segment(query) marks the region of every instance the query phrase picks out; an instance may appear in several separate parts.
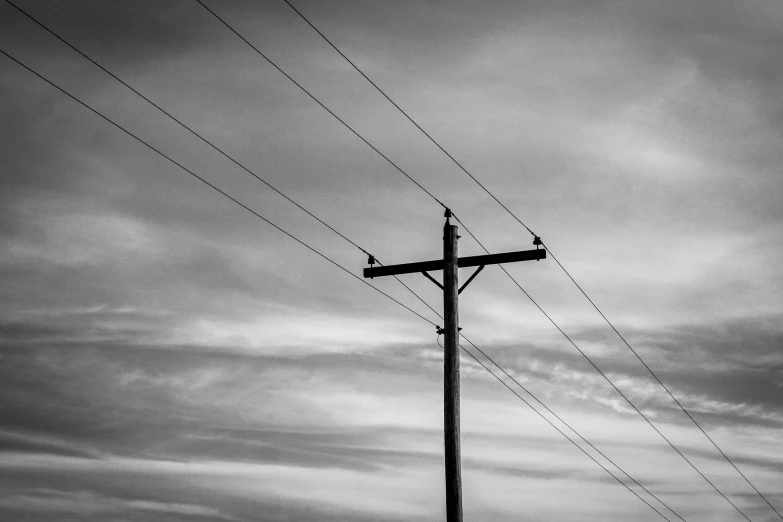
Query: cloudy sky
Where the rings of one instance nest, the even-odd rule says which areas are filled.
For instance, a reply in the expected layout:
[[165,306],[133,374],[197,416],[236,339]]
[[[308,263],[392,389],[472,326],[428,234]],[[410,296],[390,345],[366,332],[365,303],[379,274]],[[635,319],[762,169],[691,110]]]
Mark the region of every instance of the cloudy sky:
[[[0,55],[0,248],[0,518],[4,520],[431,521],[444,519],[442,431],[442,355],[433,327],[214,191],[13,62]],[[771,504],[783,513],[783,270],[783,180],[783,4],[778,0],[553,0],[462,2],[296,0],[297,7],[550,246],[564,265],[704,428]],[[443,209],[328,114],[195,1],[19,1],[19,7],[386,264],[439,258]],[[498,268],[490,267],[460,296],[462,331],[537,397],[686,521],[745,520],[630,407]],[[661,520],[660,516],[606,473],[474,362],[462,360],[463,500],[466,520]],[[530,235],[389,104],[283,1],[209,1],[208,5],[284,70],[454,211],[492,253],[533,248]],[[367,256],[243,171],[9,5],[0,1],[0,48],[358,276]],[[507,268],[531,296],[718,489],[754,522],[779,518],[688,420],[550,258]],[[392,278],[372,283],[436,324],[441,320]],[[418,274],[403,280],[437,310],[440,290]],[[484,253],[463,230],[460,254]],[[671,521],[678,518],[637,486],[632,487]],[[623,475],[577,438],[578,443],[616,474]]]

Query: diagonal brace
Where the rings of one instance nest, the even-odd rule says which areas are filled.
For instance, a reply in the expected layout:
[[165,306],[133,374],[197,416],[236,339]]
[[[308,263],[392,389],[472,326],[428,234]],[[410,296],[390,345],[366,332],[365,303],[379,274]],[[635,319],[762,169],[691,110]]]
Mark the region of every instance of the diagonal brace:
[[430,276],[428,272],[424,271],[420,272],[436,285],[443,290],[443,287],[441,283],[440,283],[431,276]]
[[484,269],[485,265],[480,265],[479,267],[462,286],[458,289],[458,294],[462,294],[461,293],[476,276]]

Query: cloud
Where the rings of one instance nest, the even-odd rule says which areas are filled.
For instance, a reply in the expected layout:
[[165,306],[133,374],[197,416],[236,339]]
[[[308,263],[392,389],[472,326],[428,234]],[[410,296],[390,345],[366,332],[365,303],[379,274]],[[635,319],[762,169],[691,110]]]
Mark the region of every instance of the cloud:
[[[264,519],[273,520],[422,520],[443,516],[441,350],[430,327],[283,235],[224,200],[8,61],[2,68],[3,150],[0,313],[1,517],[68,520],[85,513],[109,520]],[[779,86],[780,8],[773,0],[635,3],[571,1],[554,2],[309,4],[297,5],[494,193],[536,230],[672,391],[772,502],[781,470],[775,451],[781,419],[780,290]],[[25,6],[86,52],[388,264],[438,257],[442,210],[296,89],[195,3],[133,4],[25,2]],[[721,520],[733,514],[497,270],[486,270],[461,298],[461,324],[470,338],[589,440],[692,520]],[[466,519],[511,520],[524,510],[536,519],[602,520],[656,516],[468,358],[462,357],[462,419]],[[530,249],[530,237],[419,135],[282,3],[215,4],[238,29],[455,211],[491,251]],[[359,276],[367,257],[259,184],[5,6],[0,45]],[[635,403],[756,521],[772,515],[666,395],[550,261],[508,267],[530,293]],[[430,317],[430,313],[393,280],[373,280],[379,288]],[[427,280],[413,275],[404,281],[435,306],[443,296]],[[461,252],[470,256],[480,250],[462,230]]]
[[[47,469],[51,487],[61,487],[57,478],[79,468],[87,477],[82,484],[108,495],[128,482],[128,473],[141,477],[161,473],[178,484],[185,475],[189,484],[213,489],[209,509],[222,509],[221,496],[258,497],[257,481],[268,483],[263,477],[286,477],[277,489],[262,488],[267,502],[293,510],[305,503],[317,511],[334,509],[391,516],[392,506],[404,497],[410,516],[429,516],[431,494],[437,492],[440,444],[438,368],[417,367],[417,363],[401,356],[412,349],[400,346],[385,354],[318,354],[288,358],[128,347],[124,349],[72,348],[28,348],[24,354],[6,350],[3,356],[14,379],[4,378],[8,399],[3,406],[10,441],[29,441],[26,445],[7,444],[4,460],[6,477],[22,477],[34,469]],[[497,384],[467,372],[463,383],[464,472],[474,480],[484,472],[490,485],[503,476],[526,482],[546,473],[559,489],[569,482],[603,480],[591,465],[546,425]],[[582,408],[580,415],[546,390],[547,402],[614,458],[621,462],[649,460],[650,469],[631,473],[654,483],[661,449],[633,418],[625,415],[596,424],[593,411]],[[366,505],[332,493],[354,488],[360,483],[385,493],[383,502],[369,495]],[[764,443],[760,443],[757,461],[739,460],[744,468],[757,469],[768,461]],[[181,495],[163,488],[161,503],[188,504]],[[418,483],[433,489],[416,502],[411,493]],[[667,425],[665,433],[678,439],[691,430]],[[112,469],[109,483],[99,487],[96,481]],[[241,519],[245,512],[237,507],[224,512]],[[614,434],[622,432],[629,446],[619,446]],[[693,454],[692,438],[689,434],[684,450]],[[337,489],[316,488],[325,480]],[[538,390],[544,379],[535,379],[530,385]],[[593,404],[601,394],[582,399]],[[147,484],[136,491],[148,492]]]
[[194,517],[198,520],[238,520],[217,510],[193,504],[166,503],[143,500],[126,500],[107,497],[88,492],[67,492],[41,489],[30,493],[6,493],[5,498],[0,499],[0,510],[13,513],[32,515],[44,515],[53,513],[67,517],[71,516],[80,517],[88,516],[93,517],[97,516],[106,517],[122,516],[140,520],[145,516],[153,516],[168,515]]

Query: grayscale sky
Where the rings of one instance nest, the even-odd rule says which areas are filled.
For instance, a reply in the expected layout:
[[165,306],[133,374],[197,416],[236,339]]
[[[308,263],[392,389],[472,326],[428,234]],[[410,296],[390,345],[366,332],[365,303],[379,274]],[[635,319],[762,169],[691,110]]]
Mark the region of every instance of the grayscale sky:
[[[34,521],[443,521],[442,354],[433,327],[241,208],[8,59],[0,55],[0,519]],[[299,9],[551,247],[564,265],[724,451],[777,509],[783,513],[783,205],[783,4],[778,0],[295,1]],[[20,7],[386,264],[439,258],[444,211],[439,205],[337,122],[195,1],[19,1]],[[689,522],[745,520],[646,424],[497,267],[488,267],[461,296],[461,325],[472,340],[592,443]],[[505,521],[662,520],[470,359],[462,359],[463,480],[465,520]],[[388,103],[282,1],[208,1],[207,5],[456,213],[491,252],[533,249],[531,236]],[[0,1],[0,48],[357,275],[367,265],[365,255],[211,149],[6,3]],[[527,292],[691,461],[754,522],[779,519],[673,403],[551,259],[507,266]],[[396,281],[383,277],[372,284],[437,324],[441,320]],[[402,279],[438,310],[440,289],[415,273]],[[482,249],[461,229],[460,254],[479,255]],[[668,520],[680,519],[639,490]]]

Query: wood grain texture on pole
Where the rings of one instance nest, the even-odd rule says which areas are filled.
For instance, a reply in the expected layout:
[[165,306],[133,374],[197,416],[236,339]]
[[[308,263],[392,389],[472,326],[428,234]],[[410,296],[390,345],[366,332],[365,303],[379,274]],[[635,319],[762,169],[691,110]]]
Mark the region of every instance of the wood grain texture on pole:
[[458,293],[458,227],[450,224],[448,220],[444,226],[443,261],[444,276],[443,280],[444,310],[444,432],[446,499],[447,522],[462,522],[461,469],[460,430],[460,383],[458,338],[459,334]]

